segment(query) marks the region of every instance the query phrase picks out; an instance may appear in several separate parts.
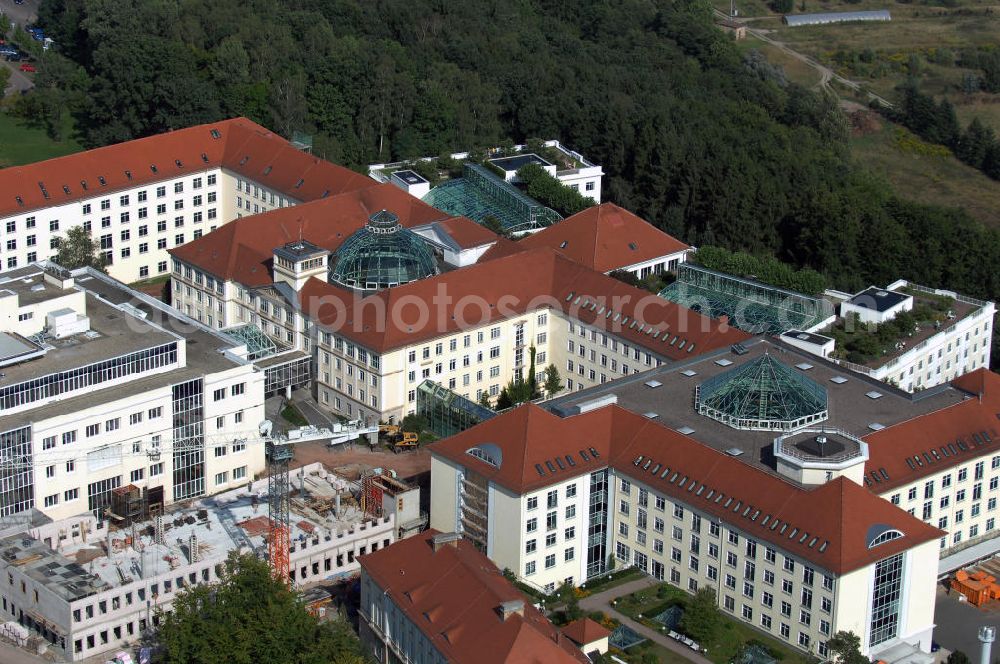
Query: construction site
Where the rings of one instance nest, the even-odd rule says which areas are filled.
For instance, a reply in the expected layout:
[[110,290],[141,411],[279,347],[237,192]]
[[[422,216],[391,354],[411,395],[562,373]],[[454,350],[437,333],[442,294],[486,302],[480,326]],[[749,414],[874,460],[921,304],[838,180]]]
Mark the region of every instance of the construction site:
[[[303,589],[352,576],[359,568],[357,557],[388,546],[401,534],[415,533],[425,525],[427,516],[420,511],[420,490],[396,478],[394,472],[349,466],[334,473],[318,462],[289,471],[278,472],[238,489],[165,509],[157,498],[131,485],[115,490],[107,521],[88,514],[54,522],[39,514],[22,528],[0,533],[0,565],[9,582],[0,586],[1,615],[42,635],[50,651],[70,661],[82,660],[136,641],[148,627],[158,622],[157,611],[168,610],[177,593],[190,585],[219,581],[227,558],[233,551],[268,558],[279,576],[286,565],[288,583]],[[274,511],[272,491],[275,481],[284,482],[285,528]],[[285,560],[275,559],[275,548],[285,550]],[[321,607],[324,598],[310,598]]]

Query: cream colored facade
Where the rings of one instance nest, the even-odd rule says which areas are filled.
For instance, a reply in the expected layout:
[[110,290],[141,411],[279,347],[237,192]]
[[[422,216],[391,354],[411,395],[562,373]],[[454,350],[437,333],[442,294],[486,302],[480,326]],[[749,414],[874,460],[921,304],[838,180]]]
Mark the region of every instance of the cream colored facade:
[[[566,583],[578,585],[586,580],[587,554],[586,547],[588,518],[590,475],[585,473],[535,491],[518,494],[494,482],[487,482],[482,497],[486,510],[474,506],[469,494],[476,491],[474,471],[432,454],[431,513],[431,528],[467,533],[498,567],[510,570],[527,583],[547,593]],[[484,527],[483,533],[471,534],[469,522],[474,515]]]
[[[0,303],[24,321],[6,328],[23,335],[39,333],[28,366],[6,357],[7,390],[0,408],[0,442],[6,454],[14,454],[25,462],[0,473],[0,505],[6,517],[33,507],[55,520],[106,508],[113,489],[131,484],[141,489],[162,489],[164,504],[241,486],[264,471],[264,448],[257,429],[264,418],[264,373],[239,355],[246,349],[173,317],[168,308],[89,268],[69,273],[52,266],[32,267],[8,273],[0,288],[5,294]],[[71,333],[61,337],[57,328],[39,329],[52,311],[78,319]]]
[[[827,656],[825,641],[840,629],[862,635],[862,648],[869,656],[903,641],[930,650],[938,557],[935,542],[926,543],[881,561],[839,576],[769,542],[750,537],[741,528],[668,497],[614,469],[607,470],[607,486],[606,537],[603,550],[620,566],[634,566],[654,577],[692,593],[704,587],[714,587],[720,610],[793,646],[823,658]],[[475,471],[432,454],[431,528],[457,530],[477,542],[479,524],[470,524],[482,504],[487,506],[481,523],[487,523],[488,541],[484,551],[499,567],[513,570],[523,581],[549,592],[566,581],[579,585],[588,579],[587,550],[590,525],[596,523],[591,504],[601,504],[602,496],[590,499],[591,475],[578,476],[520,495],[488,482],[488,500],[476,495]],[[890,626],[884,631],[872,630],[876,566],[895,571],[900,600],[896,609],[889,612]],[[545,539],[554,534],[554,543]]]
[[58,250],[58,242],[71,227],[81,226],[88,230],[95,243],[108,262],[108,274],[126,283],[169,274],[168,250],[200,237],[237,218],[297,204],[298,200],[270,189],[218,166],[197,171],[186,171],[183,176],[110,192],[95,192],[95,196],[0,218],[0,269],[12,269],[54,257]]
[[[1000,453],[971,459],[961,465],[950,467],[939,472],[927,474],[916,481],[880,494],[884,498],[931,525],[946,531],[948,535],[939,541],[940,554],[942,558],[971,546],[997,537],[997,503],[1000,496]],[[1000,551],[1000,539],[997,538],[996,549]]]

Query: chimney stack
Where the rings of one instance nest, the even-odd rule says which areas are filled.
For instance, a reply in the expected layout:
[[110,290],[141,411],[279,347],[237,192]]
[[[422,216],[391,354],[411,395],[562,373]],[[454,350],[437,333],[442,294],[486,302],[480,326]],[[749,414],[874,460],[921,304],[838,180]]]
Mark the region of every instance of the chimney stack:
[[451,546],[457,549],[458,542],[461,538],[460,534],[453,532],[448,533],[439,533],[434,535],[431,540],[432,550],[436,552],[445,546]]
[[502,621],[506,622],[507,619],[516,614],[523,617],[525,606],[523,599],[516,599],[503,602],[499,607],[499,613]]

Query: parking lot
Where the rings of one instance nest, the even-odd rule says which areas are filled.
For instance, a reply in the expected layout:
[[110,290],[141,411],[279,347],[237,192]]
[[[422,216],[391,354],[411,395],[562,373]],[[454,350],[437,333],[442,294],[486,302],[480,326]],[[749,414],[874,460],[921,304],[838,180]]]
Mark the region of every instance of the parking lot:
[[[984,610],[958,600],[956,596],[949,593],[939,584],[936,601],[934,640],[945,650],[951,651],[960,650],[970,657],[973,662],[979,662],[980,644],[977,637],[979,627],[985,625],[994,626],[1000,633],[1000,607],[989,610]],[[1000,653],[1000,644],[995,644],[993,655],[994,661]]]

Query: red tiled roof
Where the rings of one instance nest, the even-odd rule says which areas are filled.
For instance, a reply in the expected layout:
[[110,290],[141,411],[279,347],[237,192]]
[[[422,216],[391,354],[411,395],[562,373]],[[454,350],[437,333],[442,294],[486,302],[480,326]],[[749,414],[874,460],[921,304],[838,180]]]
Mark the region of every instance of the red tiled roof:
[[[670,359],[680,359],[750,338],[743,332],[576,263],[546,248],[522,252],[385,290],[360,299],[352,292],[312,278],[300,292],[301,307],[317,322],[377,353],[516,316],[542,307],[557,307],[575,318]],[[430,316],[417,316],[416,302],[429,303]],[[643,317],[642,329],[633,319],[636,315]]]
[[582,646],[610,636],[611,632],[600,624],[589,618],[581,618],[570,623],[562,628],[563,633],[573,641],[582,647]]
[[[1000,376],[985,369],[980,369],[951,381],[953,386],[969,393],[972,397],[961,402],[871,433],[863,437],[869,448],[869,459],[866,465],[866,473],[870,476],[874,473],[883,481],[873,481],[868,488],[880,494],[915,481],[927,475],[938,473],[949,467],[960,465],[982,456],[1000,454],[1000,432],[997,427],[1000,414]],[[885,480],[880,473],[884,469],[889,478]]]
[[[458,462],[516,492],[525,493],[600,467],[582,460],[578,451],[593,446],[601,453],[601,466],[606,464],[662,493],[735,525],[753,537],[768,541],[833,573],[842,574],[941,536],[941,532],[904,512],[850,480],[842,477],[814,488],[804,488],[742,462],[678,432],[619,407],[611,406],[563,419],[534,405],[525,405],[431,446],[432,453]],[[488,442],[499,446],[504,459],[499,469],[466,453],[475,445]],[[904,536],[871,549],[867,546],[873,527],[888,526],[900,530]],[[550,472],[543,463],[544,475],[540,475],[533,465],[543,459],[564,458],[568,453],[578,465]]]
[[[446,660],[458,664],[561,664],[589,662],[586,656],[567,638],[504,577],[493,563],[467,540],[461,539],[433,550],[432,540],[437,531],[429,530],[420,534],[397,542],[374,553],[359,557],[362,568],[407,616]],[[524,602],[523,615],[513,614],[503,620],[498,609],[502,603],[516,600]]]
[[603,203],[589,208],[545,229],[523,239],[518,243],[528,249],[545,246],[555,249],[577,262],[600,272],[608,272],[686,250],[689,246],[660,230],[634,214],[612,203]]
[[[227,120],[173,131],[31,164],[0,170],[0,216],[18,214],[115,192],[221,166],[274,188],[297,200],[320,198],[327,189],[330,195],[372,186],[375,182],[364,176],[295,149],[286,140],[245,118]],[[269,175],[262,175],[267,166],[272,166]],[[299,179],[305,182],[296,189]]]
[[281,208],[265,213],[242,218],[223,225],[213,232],[169,251],[178,259],[220,279],[233,280],[248,286],[260,286],[273,283],[270,267],[274,249],[299,238],[300,229],[303,238],[322,248],[334,251],[349,236],[364,225],[372,214],[386,208],[398,215],[401,223],[407,227],[425,224],[443,217],[444,213],[424,203],[391,184],[378,184],[373,181],[371,187],[351,191],[291,207]]
[[476,247],[491,243],[496,242],[499,236],[488,229],[466,217],[454,217],[437,223],[438,226],[448,234],[458,245],[464,249]]

